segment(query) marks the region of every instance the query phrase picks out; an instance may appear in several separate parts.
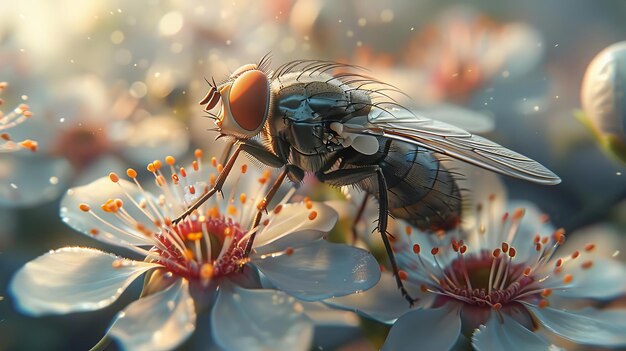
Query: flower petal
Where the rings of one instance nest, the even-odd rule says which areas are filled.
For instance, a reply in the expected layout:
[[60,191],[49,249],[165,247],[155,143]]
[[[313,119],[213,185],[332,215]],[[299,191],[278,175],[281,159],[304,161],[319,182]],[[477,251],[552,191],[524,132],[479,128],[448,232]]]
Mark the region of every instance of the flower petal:
[[314,301],[337,296],[341,296],[368,289],[375,285],[380,278],[380,268],[374,257],[368,251],[341,244],[333,244],[322,240],[300,248],[296,248],[292,254],[273,255],[255,255],[252,260],[270,282],[280,289],[303,300]]
[[[343,309],[352,310],[368,317],[384,323],[392,323],[403,314],[411,310],[408,302],[401,294],[397,287],[394,277],[391,272],[383,272],[380,280],[372,289],[341,297],[337,297],[324,300],[324,302],[332,306]],[[428,295],[420,294],[420,303],[433,294]],[[418,297],[415,292],[420,289],[409,289],[413,297]]]
[[[271,222],[257,236],[254,243],[255,249],[258,253],[266,253],[276,251],[281,251],[289,247],[297,247],[308,244],[312,241],[320,239],[333,228],[337,220],[337,213],[329,206],[319,203],[314,203],[312,208],[308,209],[305,203],[296,203],[292,204],[285,204],[279,213],[275,215]],[[313,220],[309,219],[309,214],[314,210],[317,214]]]
[[[573,279],[571,283],[565,284],[562,281],[563,275],[556,277],[559,281],[555,282],[559,286],[566,286],[562,289],[554,289],[554,294],[559,296],[571,298],[585,298],[606,299],[626,294],[626,265],[616,260],[608,258],[597,257],[590,261],[592,264],[588,269],[581,266],[588,261],[576,262],[577,261],[567,262],[563,267],[563,274],[568,274],[572,275]],[[553,265],[548,266],[553,267]],[[550,284],[550,282],[545,283]]]
[[313,336],[313,324],[302,311],[302,307],[291,297],[279,291],[261,289],[253,290],[245,289],[234,286],[229,286],[222,289],[219,294],[211,315],[212,330],[214,338],[219,345],[227,350],[308,350]]
[[188,338],[195,331],[196,315],[194,302],[190,295],[187,280],[180,279],[164,290],[140,299],[132,303],[118,314],[108,333],[113,337],[127,350],[149,351],[170,350],[175,348]]
[[[97,235],[93,235],[93,237],[104,242],[120,246],[135,245],[153,245],[152,241],[137,229],[110,213],[104,212],[101,207],[107,200],[118,198],[124,201],[124,208],[129,214],[133,218],[149,229],[156,229],[152,221],[124,195],[124,188],[137,203],[151,195],[142,192],[133,184],[123,179],[119,180],[118,184],[114,183],[107,177],[103,177],[84,186],[72,188],[67,191],[61,202],[60,214],[63,221],[76,230],[89,235],[93,229],[97,229]],[[88,204],[93,212],[120,230],[115,229],[101,221],[90,213],[83,212],[79,207],[82,202]]]
[[619,310],[601,311],[593,309],[586,309],[578,311],[564,311],[548,307],[542,308],[526,303],[527,308],[535,315],[541,324],[551,331],[566,339],[582,344],[609,347],[617,347],[626,345],[626,310]]
[[439,308],[433,309],[419,309],[405,314],[399,318],[391,329],[381,350],[397,351],[404,350],[448,350],[454,346],[460,334],[461,330],[460,308],[455,304],[447,304]]
[[[24,313],[35,316],[46,314],[60,314],[73,312],[95,310],[108,306],[116,300],[130,283],[143,273],[152,268],[161,266],[151,263],[128,260],[95,249],[72,247],[66,247],[43,255],[31,261],[18,271],[13,278],[10,289],[19,309]],[[119,266],[113,267],[113,262],[121,262]]]
[[472,337],[472,345],[478,351],[491,351],[506,350],[511,351],[550,350],[554,350],[551,344],[540,335],[529,330],[510,317],[505,314],[500,314],[504,320],[502,322],[497,314],[493,313],[485,325],[481,325],[475,332]]
[[0,154],[0,205],[7,207],[17,207],[34,206],[57,198],[66,187],[72,174],[72,169],[67,160],[60,158],[43,157],[38,155],[32,155],[25,156],[18,153]]

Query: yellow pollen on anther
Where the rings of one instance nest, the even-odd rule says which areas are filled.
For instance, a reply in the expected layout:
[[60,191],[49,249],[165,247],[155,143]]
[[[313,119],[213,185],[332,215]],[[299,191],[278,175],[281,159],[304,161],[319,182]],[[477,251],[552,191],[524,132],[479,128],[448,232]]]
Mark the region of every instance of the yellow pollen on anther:
[[162,168],[162,164],[160,160],[157,160],[153,161],[153,162],[155,170],[158,170]]
[[311,210],[313,206],[313,202],[309,200],[310,201],[306,201],[305,204],[306,208],[310,210],[310,208]]
[[217,159],[216,157],[212,157],[211,160],[211,164],[213,167],[217,167],[218,161],[217,163]]
[[227,209],[227,213],[230,215],[235,215],[237,212],[237,210],[236,206],[235,206],[231,204],[232,205],[228,205]]
[[311,211],[308,216],[308,219],[311,220],[315,220],[317,217],[318,213],[315,211]]
[[90,206],[88,204],[82,203],[79,206],[80,210],[84,212],[89,212],[90,210]]
[[122,208],[123,206],[123,201],[120,199],[118,198],[114,200],[115,204],[118,208]]
[[566,275],[565,275],[563,279],[563,283],[567,284],[571,283],[573,279],[573,275],[569,274],[568,274]]
[[223,166],[222,164],[218,164],[217,167],[217,172],[220,173],[223,171]]
[[246,195],[245,193],[241,193],[239,198],[240,202],[240,203],[244,204],[245,203],[247,198],[246,199]]
[[174,157],[172,156],[166,156],[165,160],[168,165],[172,166],[174,165],[176,161]]
[[241,167],[241,173],[244,174],[247,172],[248,166],[247,164],[243,164]]
[[187,239],[191,241],[196,241],[201,239],[203,235],[202,232],[192,232],[187,234]]
[[214,267],[212,264],[208,263],[203,263],[200,269],[200,277],[205,280],[211,279],[213,277],[214,271]]
[[126,172],[127,176],[132,179],[136,178],[137,176],[137,172],[132,168],[128,168]]
[[155,171],[155,167],[153,163],[149,163],[146,168],[149,172],[154,173]]
[[195,157],[199,159],[200,158],[202,158],[203,154],[202,150],[200,149],[195,149],[194,154]]

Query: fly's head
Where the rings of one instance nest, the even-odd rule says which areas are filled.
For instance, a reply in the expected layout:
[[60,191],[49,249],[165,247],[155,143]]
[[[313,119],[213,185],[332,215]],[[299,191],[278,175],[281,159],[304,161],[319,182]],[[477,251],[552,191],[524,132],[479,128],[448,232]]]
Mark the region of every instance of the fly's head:
[[270,92],[270,80],[267,73],[260,69],[258,64],[249,64],[240,67],[232,73],[228,80],[222,84],[209,83],[210,89],[206,96],[200,101],[200,105],[204,105],[207,112],[214,108],[220,101],[222,102],[220,111],[216,118],[216,123],[221,134],[243,139],[247,139],[256,136],[261,130],[269,114],[271,93]]

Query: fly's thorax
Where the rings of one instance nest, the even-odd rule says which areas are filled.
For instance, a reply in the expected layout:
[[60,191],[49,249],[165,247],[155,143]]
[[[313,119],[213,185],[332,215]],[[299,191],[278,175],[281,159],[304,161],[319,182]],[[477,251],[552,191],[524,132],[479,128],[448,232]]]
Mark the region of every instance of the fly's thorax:
[[342,123],[359,115],[367,115],[371,104],[371,100],[366,92],[354,88],[327,74],[319,74],[311,75],[294,72],[282,76],[272,81],[273,108],[271,121],[269,127],[272,134],[281,136],[297,153],[308,156],[336,151],[345,148],[337,139],[338,133],[329,126],[334,122]]

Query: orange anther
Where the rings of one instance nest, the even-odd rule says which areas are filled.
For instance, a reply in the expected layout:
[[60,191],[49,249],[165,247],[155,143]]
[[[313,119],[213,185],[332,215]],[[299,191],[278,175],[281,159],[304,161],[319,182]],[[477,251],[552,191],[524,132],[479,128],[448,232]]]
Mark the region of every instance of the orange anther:
[[274,212],[275,214],[279,214],[281,211],[283,207],[282,203],[281,205],[279,205],[274,208]]
[[229,236],[232,235],[232,228],[230,227],[228,227],[224,229],[224,234],[225,236]]
[[172,174],[171,178],[174,184],[178,184],[179,182],[179,178],[177,174]]
[[571,256],[573,258],[571,259],[575,259],[578,258],[580,256],[580,252],[577,250],[573,252]]
[[7,133],[2,133],[1,135],[0,133],[0,138],[1,138],[6,141],[10,141],[11,139],[10,135]]
[[154,173],[156,169],[155,168],[154,164],[153,163],[149,163],[146,168],[147,168],[148,171]]
[[535,248],[537,252],[541,251],[542,247],[543,246],[539,243],[538,242],[535,246]]
[[573,278],[574,277],[570,274],[566,274],[568,275],[565,275],[563,279],[563,283],[568,284],[572,282]]
[[595,246],[595,244],[591,243],[590,243],[586,245],[584,249],[585,249],[585,251],[589,252],[594,250]]
[[542,244],[545,245],[548,243],[549,239],[548,237],[543,237],[541,241]]
[[180,169],[180,173],[182,177],[186,177],[187,175],[187,173],[184,167],[181,167]]
[[291,247],[287,247],[289,248],[286,248],[284,252],[285,252],[285,255],[289,256],[293,255],[294,251],[295,250]]
[[316,218],[318,214],[316,211],[311,211],[308,216],[309,220],[313,220],[316,219]]
[[428,288],[425,284],[421,284],[420,286],[420,290],[423,292],[428,292]]
[[116,268],[121,268],[123,265],[123,261],[121,259],[117,259],[112,262],[112,267],[118,269]]
[[406,225],[405,230],[406,235],[410,235],[412,232],[412,227],[408,226],[407,227]]
[[500,303],[496,303],[492,305],[492,308],[495,310],[500,310],[502,308],[502,304]]
[[538,302],[538,307],[541,308],[546,308],[548,305],[548,301],[546,300],[540,300],[539,304]]
[[590,261],[586,261],[581,264],[581,267],[584,269],[588,269],[592,267],[593,263],[593,261],[589,260]]
[[153,161],[153,162],[155,170],[158,170],[162,168],[162,162],[160,160],[157,160]]
[[206,280],[211,279],[214,273],[214,267],[212,264],[208,263],[203,263],[200,270],[200,274],[201,278]]
[[558,267],[562,266],[563,262],[563,260],[564,259],[560,258],[556,261],[556,267]]
[[239,199],[241,204],[245,203],[247,198],[245,193],[241,193]]
[[435,247],[431,249],[431,254],[433,255],[437,255],[439,252],[439,248],[437,247]]
[[120,199],[118,198],[114,200],[115,205],[119,208],[123,207],[123,201]]
[[526,267],[523,272],[523,273],[525,276],[529,276],[531,272],[532,268],[531,270],[531,267]]
[[504,241],[501,245],[502,252],[507,253],[509,249],[509,244],[505,242]]
[[84,212],[89,212],[90,210],[90,206],[88,204],[82,203],[79,206],[80,210]]
[[523,208],[517,208],[513,213],[512,219],[515,220],[519,220],[523,217],[525,213],[525,209]]
[[501,249],[499,248],[497,248],[493,250],[492,255],[494,258],[498,258],[499,257],[501,253]]
[[203,154],[202,150],[200,149],[195,149],[194,154],[195,157],[198,158],[202,158]]
[[28,139],[19,143],[20,145],[21,146],[33,152],[36,152],[38,148],[38,143],[35,141]]
[[188,260],[192,260],[194,258],[194,254],[192,250],[188,249],[186,249],[183,253],[184,257]]
[[213,167],[217,167],[218,164],[217,159],[216,157],[212,157],[211,160],[211,164]]
[[220,173],[223,171],[223,166],[222,164],[218,164],[217,167],[217,172]]
[[516,256],[516,249],[512,247],[509,250],[509,256],[512,258]]
[[541,214],[543,215],[540,215],[539,219],[541,223],[547,223],[549,221],[550,217],[546,214]]
[[198,171],[199,170],[199,166],[197,161],[192,161],[192,166],[194,170],[194,171]]
[[420,254],[421,250],[421,248],[419,244],[414,244],[413,247],[413,252],[416,254]]
[[451,242],[453,250],[456,252],[458,252],[460,247],[459,244],[456,240],[452,239],[452,242]]
[[132,168],[128,168],[126,172],[126,173],[128,177],[133,179],[137,177],[137,172]]
[[399,279],[404,281],[408,279],[408,274],[407,272],[403,270],[399,270],[398,273],[398,277]]
[[496,195],[494,194],[490,194],[488,198],[489,201],[495,201],[496,197]]
[[90,229],[89,233],[92,235],[97,235],[99,234],[99,230],[95,228],[91,228],[93,229]]
[[115,183],[119,182],[119,177],[116,173],[112,172],[110,174],[109,172],[109,177],[111,181]]
[[545,298],[546,297],[547,297],[551,296],[552,292],[552,289],[548,288],[544,289],[543,289],[541,293],[541,296]]
[[196,193],[196,190],[194,186],[193,185],[189,185],[188,190],[189,188],[189,193],[193,195],[194,194]]
[[462,245],[459,250],[461,254],[463,254],[467,251],[467,247],[466,245]]
[[313,205],[313,202],[309,200],[305,202],[305,205],[307,209],[312,209]]
[[248,165],[247,164],[243,164],[241,167],[241,173],[244,174],[246,173],[248,169]]
[[173,166],[174,165],[176,161],[174,157],[172,156],[167,156],[165,159],[166,163],[171,166]]
[[209,182],[212,187],[216,185],[216,175],[213,173],[212,172],[209,176]]
[[237,213],[237,209],[234,205],[230,204],[232,205],[228,205],[227,209],[227,213],[230,215],[235,215]]

